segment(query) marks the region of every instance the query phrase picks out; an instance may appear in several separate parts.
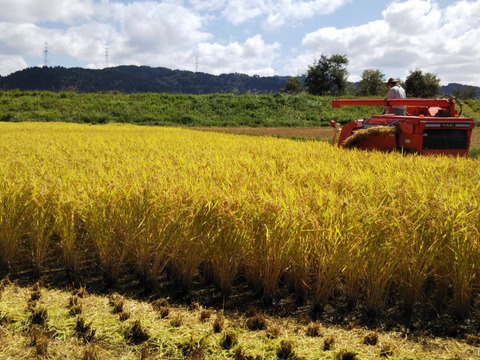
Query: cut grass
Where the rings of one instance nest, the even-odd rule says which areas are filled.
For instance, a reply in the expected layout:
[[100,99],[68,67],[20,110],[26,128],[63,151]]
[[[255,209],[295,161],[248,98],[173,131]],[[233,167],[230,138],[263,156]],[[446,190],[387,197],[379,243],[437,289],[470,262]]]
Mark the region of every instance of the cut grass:
[[[8,316],[9,320],[0,322],[1,354],[7,358],[15,358],[22,354],[23,358],[30,359],[45,355],[53,358],[78,359],[79,354],[85,359],[119,358],[126,359],[150,358],[177,359],[187,356],[202,356],[206,359],[225,359],[233,357],[247,359],[333,359],[376,359],[380,356],[392,359],[447,359],[452,358],[473,359],[480,356],[479,340],[473,335],[461,339],[437,338],[430,335],[411,337],[400,333],[372,332],[367,329],[357,328],[350,330],[326,324],[306,324],[290,317],[281,318],[264,315],[270,325],[277,328],[278,337],[267,337],[268,330],[249,330],[245,325],[245,316],[234,312],[226,312],[224,320],[224,331],[215,333],[208,321],[199,321],[203,309],[189,310],[188,306],[170,305],[174,314],[182,318],[182,325],[175,327],[158,316],[158,312],[147,302],[124,297],[125,308],[131,309],[133,318],[122,323],[112,311],[106,296],[88,295],[81,300],[85,307],[85,314],[75,318],[69,315],[65,305],[72,296],[66,291],[44,288],[37,306],[46,309],[49,314],[42,325],[36,325],[26,332],[25,325],[28,320],[27,304],[32,289],[12,284],[4,286],[3,295],[0,301],[0,313],[3,317]],[[85,339],[92,329],[96,329],[94,336]],[[212,316],[221,314],[221,310],[212,310]],[[317,325],[321,325],[321,334],[318,333]]]

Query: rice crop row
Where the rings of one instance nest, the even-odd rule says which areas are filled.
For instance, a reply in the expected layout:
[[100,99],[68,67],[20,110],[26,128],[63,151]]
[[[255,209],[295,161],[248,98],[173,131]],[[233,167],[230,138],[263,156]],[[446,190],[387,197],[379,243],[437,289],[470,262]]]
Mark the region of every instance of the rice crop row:
[[395,302],[410,311],[420,302],[464,316],[471,310],[480,285],[480,207],[480,172],[477,160],[412,156],[337,149],[325,143],[223,134],[180,129],[112,125],[98,126],[57,123],[0,123],[0,263],[11,271],[27,264],[40,276],[47,269],[49,256],[62,253],[61,263],[70,274],[78,273],[81,260],[90,260],[102,270],[106,280],[114,282],[128,269],[133,269],[145,284],[155,284],[166,270],[187,290],[200,270],[228,296],[236,279],[241,275],[268,301],[275,297],[281,284],[288,284],[300,298],[310,297],[320,309],[336,296],[346,297],[349,302],[375,311]]

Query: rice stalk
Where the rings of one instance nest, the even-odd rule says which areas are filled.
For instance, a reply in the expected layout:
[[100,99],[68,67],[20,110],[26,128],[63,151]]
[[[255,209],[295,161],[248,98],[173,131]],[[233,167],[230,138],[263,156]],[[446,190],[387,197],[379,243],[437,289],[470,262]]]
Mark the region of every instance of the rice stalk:
[[18,184],[11,188],[5,180],[0,187],[0,266],[8,271],[11,270],[11,266],[12,262],[16,257],[24,237],[28,231],[29,214],[31,206],[30,199],[30,192],[25,184]]
[[51,243],[54,230],[54,218],[55,220],[53,200],[49,197],[44,197],[40,196],[39,198],[34,197],[32,200],[32,206],[30,212],[30,219],[28,235],[29,239],[29,249],[36,276],[40,277],[44,269],[46,259]]
[[127,268],[133,268],[145,286],[154,288],[166,269],[187,291],[199,275],[206,275],[227,297],[236,279],[246,278],[267,304],[272,302],[280,287],[287,283],[299,299],[311,298],[320,308],[337,295],[347,296],[348,303],[376,310],[399,302],[410,312],[421,300],[438,310],[447,310],[460,317],[468,315],[478,295],[480,273],[479,260],[480,167],[472,159],[432,158],[337,149],[321,143],[217,134],[176,129],[110,125],[95,127],[69,124],[1,123],[0,128],[0,261],[4,270],[15,271],[26,258],[39,276],[51,264],[49,255],[60,246],[63,264],[70,273],[77,273],[80,259],[100,268],[109,282],[115,282]]

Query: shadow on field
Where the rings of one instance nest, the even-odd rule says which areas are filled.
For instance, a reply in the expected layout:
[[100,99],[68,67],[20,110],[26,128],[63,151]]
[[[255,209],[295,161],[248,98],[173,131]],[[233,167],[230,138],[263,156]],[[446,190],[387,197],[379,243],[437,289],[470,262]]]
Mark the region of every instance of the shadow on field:
[[[456,318],[442,308],[434,312],[431,302],[426,301],[422,304],[417,304],[414,309],[406,309],[400,304],[387,304],[386,310],[378,311],[366,308],[362,304],[350,301],[340,288],[331,300],[321,308],[314,307],[312,299],[299,299],[287,285],[280,284],[278,292],[271,298],[267,299],[241,276],[236,281],[230,295],[226,297],[209,281],[208,276],[201,270],[195,275],[193,283],[188,289],[182,287],[167,271],[155,286],[142,283],[135,274],[134,269],[125,268],[118,281],[114,283],[107,280],[99,267],[92,261],[83,261],[75,280],[67,272],[65,268],[59,267],[58,257],[52,255],[40,280],[46,288],[59,289],[68,291],[85,288],[89,293],[104,296],[115,293],[128,298],[152,303],[165,300],[174,305],[219,310],[223,310],[226,316],[246,314],[253,309],[274,317],[289,317],[305,325],[317,320],[325,324],[336,325],[348,330],[359,328],[366,328],[378,331],[390,331],[397,332],[406,337],[412,338],[428,336],[453,337],[461,339],[477,335],[480,331],[480,319],[475,315],[479,312],[472,311],[472,317],[461,319]],[[18,285],[28,287],[33,286],[39,279],[32,267],[24,266],[12,273],[0,272],[0,279],[6,278]],[[474,304],[474,308],[478,309],[480,304]]]

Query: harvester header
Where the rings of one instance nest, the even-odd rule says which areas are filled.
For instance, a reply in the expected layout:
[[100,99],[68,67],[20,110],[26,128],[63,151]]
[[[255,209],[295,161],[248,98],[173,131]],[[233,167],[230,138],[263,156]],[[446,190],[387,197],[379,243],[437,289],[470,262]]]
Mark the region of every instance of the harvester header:
[[[341,128],[339,124],[332,121],[331,125],[335,130],[334,137],[331,143],[336,143],[336,138],[339,133],[338,146],[364,149],[389,151],[398,150],[423,154],[438,154],[458,156],[467,156],[474,122],[472,118],[461,118],[455,107],[455,102],[453,98],[419,99],[336,99],[332,101],[332,108],[338,108],[345,106],[383,106],[389,109],[387,114],[374,115],[368,118],[352,121]],[[405,115],[395,115],[391,113],[394,106],[406,106]]]

